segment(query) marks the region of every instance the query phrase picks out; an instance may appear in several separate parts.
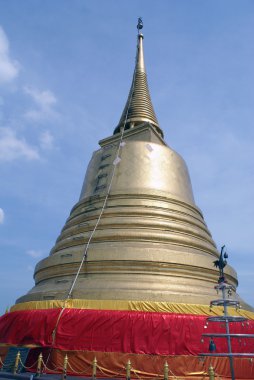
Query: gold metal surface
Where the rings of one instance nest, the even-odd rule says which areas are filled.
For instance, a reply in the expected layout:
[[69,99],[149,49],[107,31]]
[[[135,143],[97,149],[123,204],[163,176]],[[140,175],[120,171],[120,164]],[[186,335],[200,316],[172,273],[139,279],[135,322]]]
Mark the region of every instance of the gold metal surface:
[[168,380],[169,376],[169,367],[167,361],[166,361],[164,365],[164,380]]
[[[101,141],[99,150],[94,153],[88,166],[79,201],[73,208],[49,256],[38,263],[35,269],[35,286],[24,296],[19,298],[17,302],[65,299],[81,262],[87,244],[100,214],[110,185],[110,193],[100,220],[89,246],[87,258],[82,268],[72,295],[74,299],[93,300],[121,300],[146,301],[197,304],[208,304],[216,295],[214,287],[218,279],[218,271],[213,265],[214,260],[220,256],[204,220],[202,213],[195,204],[187,166],[179,154],[166,145],[154,114],[146,81],[142,43],[142,37],[139,37],[138,56],[133,80],[134,94],[130,101],[130,110],[126,107],[114,135]],[[227,281],[236,288],[238,283],[236,273],[231,267],[226,266]],[[127,122],[133,123],[134,127],[125,130],[121,141],[120,131],[127,113]],[[122,145],[111,184],[111,179],[120,140]],[[251,310],[251,307],[243,303],[245,308]],[[145,103],[139,101],[140,95]]]
[[[217,280],[218,272],[213,266],[214,259],[218,257],[218,252],[205,223],[201,212],[195,205],[187,167],[183,159],[163,142],[155,144],[153,134],[157,135],[152,126],[146,125],[125,132],[126,141],[121,154],[121,161],[117,166],[108,202],[89,249],[87,261],[83,267],[73,294],[73,298],[88,299],[111,299],[163,301],[202,304],[208,303],[215,295],[213,287]],[[79,202],[75,205],[49,257],[38,263],[35,270],[35,279],[36,285],[26,296],[19,298],[19,302],[41,299],[64,299],[82,258],[85,246],[101,210],[110,177],[118,138],[103,140],[101,149],[94,153],[87,171]],[[232,268],[227,267],[228,280],[237,287],[236,274]],[[146,137],[146,141],[140,140],[139,132]]]
[[15,358],[15,361],[13,369],[13,374],[16,375],[17,373],[20,361],[20,351],[18,351]]
[[36,376],[37,378],[41,376],[42,369],[43,357],[42,353],[40,353],[38,357],[37,364]]

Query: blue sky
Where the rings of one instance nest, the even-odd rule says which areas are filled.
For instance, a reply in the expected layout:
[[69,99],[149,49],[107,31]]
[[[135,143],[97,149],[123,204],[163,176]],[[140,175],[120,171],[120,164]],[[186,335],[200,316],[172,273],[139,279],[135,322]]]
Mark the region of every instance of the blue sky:
[[245,300],[254,306],[253,279],[254,272],[253,239],[254,195],[254,169],[253,165],[254,133],[253,125],[254,115],[254,2],[246,0],[175,0],[145,1],[25,0],[0,0],[0,242],[1,264],[0,313],[33,286],[33,270],[36,262],[49,253],[72,207],[78,199],[87,165],[93,151],[97,149],[98,140],[111,135],[120,118],[129,90],[134,66],[137,17],[143,16],[145,58],[152,101],[167,143],[185,158],[190,172],[196,203],[201,209],[218,248],[226,243],[231,265],[237,270],[240,284],[238,291]]

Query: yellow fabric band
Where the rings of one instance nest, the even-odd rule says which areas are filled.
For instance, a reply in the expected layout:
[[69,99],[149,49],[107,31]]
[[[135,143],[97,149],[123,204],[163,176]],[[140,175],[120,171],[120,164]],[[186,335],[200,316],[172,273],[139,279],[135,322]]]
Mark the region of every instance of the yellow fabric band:
[[[96,300],[74,299],[68,300],[55,300],[33,301],[21,303],[15,305],[11,307],[11,312],[21,310],[36,310],[40,309],[63,308],[91,309],[98,310],[120,310],[133,311],[156,312],[162,312],[186,314],[207,315],[207,316],[216,315],[222,315],[222,307],[214,307],[210,310],[208,305],[173,303],[162,302],[140,301],[116,300]],[[240,310],[236,311],[233,307],[228,309],[230,315],[236,315],[243,316],[249,319],[254,319],[254,313],[246,310]]]

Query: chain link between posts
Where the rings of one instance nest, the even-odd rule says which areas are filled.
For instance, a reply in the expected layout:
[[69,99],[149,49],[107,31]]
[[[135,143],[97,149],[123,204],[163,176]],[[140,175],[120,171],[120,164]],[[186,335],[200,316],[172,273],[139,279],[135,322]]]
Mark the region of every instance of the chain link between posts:
[[[90,374],[90,370],[89,372],[86,370],[82,371],[78,371],[74,370],[70,363],[68,361],[68,366],[72,372],[78,375],[85,374],[89,375]],[[88,369],[91,370],[91,368]]]
[[[107,377],[111,378],[113,373],[113,375],[117,376],[115,377],[123,375],[125,376],[126,372],[124,367],[123,366],[123,371],[119,372],[118,373],[108,369],[100,366],[97,363],[97,368],[99,369],[101,373]],[[105,373],[107,372],[111,373],[109,374]]]
[[37,360],[30,366],[25,366],[25,365],[22,360],[23,359],[19,358],[19,362],[23,368],[27,369],[31,369],[32,368],[37,364]]
[[51,369],[48,367],[47,366],[43,359],[42,360],[42,364],[43,368],[42,372],[46,371],[45,370],[45,369],[49,371],[49,372],[53,372],[57,373],[62,372],[63,368],[57,366],[53,366],[56,368],[55,369]]
[[163,377],[163,375],[148,373],[136,370],[133,368],[131,368],[131,372],[132,372],[136,375],[138,379],[142,380],[146,380],[147,378],[148,377],[143,377],[139,376],[139,374],[143,375],[141,374],[151,375],[153,380],[161,380]]

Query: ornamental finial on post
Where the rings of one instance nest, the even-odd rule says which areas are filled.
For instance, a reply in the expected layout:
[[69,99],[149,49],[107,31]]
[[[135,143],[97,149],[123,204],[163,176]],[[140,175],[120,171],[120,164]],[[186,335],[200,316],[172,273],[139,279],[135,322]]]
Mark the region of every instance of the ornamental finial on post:
[[227,260],[228,256],[227,252],[225,252],[225,245],[221,247],[221,251],[220,256],[218,260],[214,261],[214,266],[219,268],[219,278],[218,282],[220,283],[225,282],[224,269],[224,268],[227,264],[226,258]]

